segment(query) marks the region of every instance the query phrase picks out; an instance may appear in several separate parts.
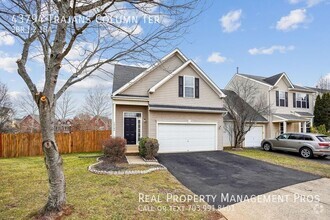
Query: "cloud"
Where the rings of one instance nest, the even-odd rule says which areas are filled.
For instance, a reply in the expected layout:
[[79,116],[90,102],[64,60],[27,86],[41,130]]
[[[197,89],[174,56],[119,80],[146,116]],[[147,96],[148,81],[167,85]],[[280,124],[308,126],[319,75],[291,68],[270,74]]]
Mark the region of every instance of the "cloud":
[[0,31],[0,46],[3,45],[13,45],[15,42],[15,38],[9,34],[10,33],[4,31]]
[[290,11],[289,15],[282,17],[281,18],[277,23],[276,28],[278,30],[284,31],[288,31],[296,29],[300,26],[300,25],[305,24],[308,22],[307,14],[306,16],[307,10],[305,9],[298,9]]
[[16,91],[12,91],[8,92],[9,96],[13,99],[15,99],[25,94],[24,92]]
[[227,59],[227,58],[220,55],[220,52],[214,52],[208,57],[207,61],[209,62],[216,63],[224,63]]
[[293,46],[288,46],[274,45],[268,48],[263,47],[261,48],[253,48],[248,50],[248,52],[252,55],[262,55],[260,54],[266,55],[270,55],[277,51],[280,53],[286,53],[286,52],[294,50],[296,48]]
[[324,1],[325,0],[288,0],[290,4],[297,4],[302,2],[306,4],[307,7],[312,7],[317,5]]
[[117,29],[116,29],[110,33],[112,37],[114,37],[119,40],[124,38],[129,35],[131,35],[135,36],[139,35],[143,33],[143,28],[139,25],[134,25],[130,26],[124,26],[120,28],[123,30]]
[[220,22],[223,29],[223,32],[230,33],[235,31],[238,30],[241,25],[241,21],[240,21],[242,13],[242,11],[240,8],[239,10],[231,11],[224,15],[220,18]]
[[11,56],[4,52],[0,51],[0,70],[3,70],[10,73],[13,73],[17,71],[17,66],[16,62],[18,58],[18,56]]

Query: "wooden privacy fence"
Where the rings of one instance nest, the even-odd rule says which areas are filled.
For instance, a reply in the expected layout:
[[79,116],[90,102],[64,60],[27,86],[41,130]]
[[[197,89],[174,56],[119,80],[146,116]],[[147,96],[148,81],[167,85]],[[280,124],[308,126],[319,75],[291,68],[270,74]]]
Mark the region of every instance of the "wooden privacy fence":
[[[71,153],[90,152],[94,152],[102,150],[102,141],[103,141],[111,137],[111,131],[76,131],[78,132],[66,133],[56,133],[56,140],[60,153]],[[34,156],[43,155],[42,148],[42,137],[40,133],[19,133],[17,134],[0,134],[0,157],[8,158],[13,157],[30,156]]]

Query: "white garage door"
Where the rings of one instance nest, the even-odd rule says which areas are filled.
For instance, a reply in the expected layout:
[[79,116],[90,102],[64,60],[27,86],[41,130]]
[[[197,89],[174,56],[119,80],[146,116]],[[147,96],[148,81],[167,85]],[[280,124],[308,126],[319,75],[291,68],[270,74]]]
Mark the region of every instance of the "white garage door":
[[160,145],[159,152],[176,152],[197,151],[216,150],[216,125],[212,124],[158,124],[158,135],[157,137]]
[[263,127],[259,126],[255,126],[257,127],[252,127],[250,131],[246,134],[245,139],[245,147],[260,147],[261,142],[263,139]]

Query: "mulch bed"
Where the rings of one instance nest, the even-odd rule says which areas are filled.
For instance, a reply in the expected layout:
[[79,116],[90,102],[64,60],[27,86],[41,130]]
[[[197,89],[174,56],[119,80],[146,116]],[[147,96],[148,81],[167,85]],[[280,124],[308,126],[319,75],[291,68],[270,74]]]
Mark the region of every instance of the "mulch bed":
[[119,160],[115,161],[108,157],[104,156],[100,157],[98,159],[99,162],[97,164],[93,165],[93,169],[97,171],[103,171],[107,172],[114,171],[122,172],[131,171],[135,171],[139,172],[140,171],[142,172],[148,170],[153,167],[154,168],[164,168],[160,165],[153,165],[133,164],[129,164],[126,158],[126,157]]
[[119,159],[121,160],[113,161],[111,158],[104,156],[100,157],[97,159],[101,162],[94,166],[94,169],[101,171],[118,171],[127,169],[127,166],[124,165],[128,165],[128,161],[127,161],[126,157]]

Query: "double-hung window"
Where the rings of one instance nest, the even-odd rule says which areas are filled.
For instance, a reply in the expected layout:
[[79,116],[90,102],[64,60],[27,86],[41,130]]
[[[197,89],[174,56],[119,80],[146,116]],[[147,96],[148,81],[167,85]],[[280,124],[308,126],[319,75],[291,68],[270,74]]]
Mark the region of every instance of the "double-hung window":
[[297,93],[297,105],[296,103],[297,108],[306,108],[307,106],[307,95],[303,93]]
[[287,107],[288,107],[288,93],[284,91],[276,91],[276,106]]
[[280,106],[285,106],[285,92],[283,91],[279,91],[279,102]]
[[194,98],[195,94],[195,77],[191,76],[184,76],[184,97],[193,98]]

